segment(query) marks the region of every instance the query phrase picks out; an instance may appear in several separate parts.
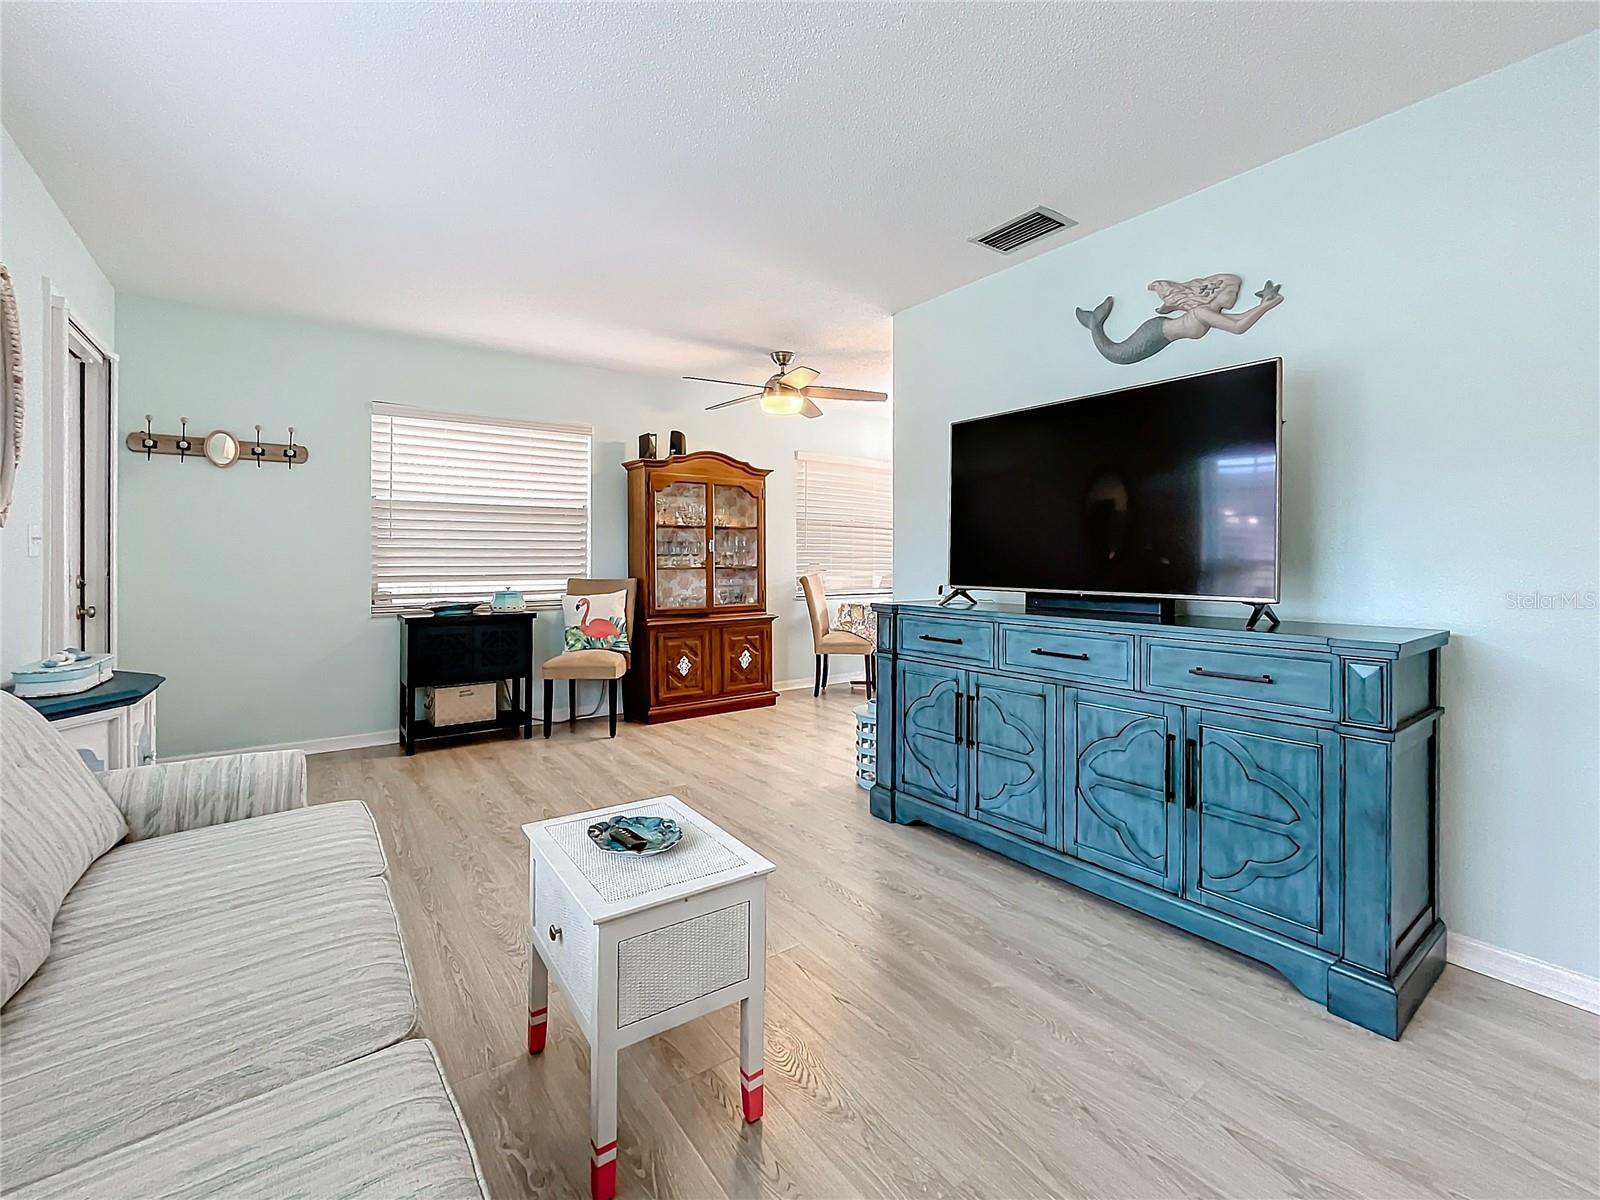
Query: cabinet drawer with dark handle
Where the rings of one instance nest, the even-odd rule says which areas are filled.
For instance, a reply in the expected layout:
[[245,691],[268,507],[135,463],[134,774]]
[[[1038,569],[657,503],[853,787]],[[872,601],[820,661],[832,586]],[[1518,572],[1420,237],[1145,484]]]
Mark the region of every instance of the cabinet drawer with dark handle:
[[1264,674],[1257,676],[1218,671],[1210,671],[1202,667],[1197,666],[1190,669],[1190,674],[1210,678],[1230,680],[1247,683],[1273,684],[1274,680],[1270,674]]
[[1225,648],[1217,645],[1190,645],[1182,642],[1151,639],[1143,648],[1143,687],[1150,691],[1181,696],[1237,701],[1250,708],[1279,709],[1322,715],[1335,713],[1336,658],[1327,654]]
[[1053,629],[1041,626],[1007,625],[1001,627],[1001,666],[1057,678],[1132,684],[1133,639],[1130,635]]
[[907,616],[901,616],[896,622],[896,649],[900,653],[921,657],[986,666],[993,666],[994,625],[986,621]]

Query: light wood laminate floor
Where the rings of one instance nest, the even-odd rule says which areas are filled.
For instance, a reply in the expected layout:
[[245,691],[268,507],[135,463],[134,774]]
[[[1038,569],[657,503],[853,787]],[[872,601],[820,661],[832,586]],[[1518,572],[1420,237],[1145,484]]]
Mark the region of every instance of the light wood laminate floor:
[[1420,1196],[1539,1197],[1600,1194],[1600,1018],[1450,966],[1398,1044],[1331,1017],[1267,969],[934,831],[873,821],[853,780],[853,694],[838,684],[824,700],[787,692],[775,708],[651,727],[624,725],[612,742],[602,719],[541,739],[424,750],[409,760],[388,749],[317,756],[310,766],[314,799],[366,799],[381,829],[426,1033],[437,1045],[497,1197],[587,1197],[587,1048],[554,987],[548,1050],[536,1060],[525,1055],[526,849],[521,823],[657,794],[676,794],[772,858],[765,1120],[748,1128],[740,1121],[736,1007],[622,1052],[619,1198],[664,1197]]

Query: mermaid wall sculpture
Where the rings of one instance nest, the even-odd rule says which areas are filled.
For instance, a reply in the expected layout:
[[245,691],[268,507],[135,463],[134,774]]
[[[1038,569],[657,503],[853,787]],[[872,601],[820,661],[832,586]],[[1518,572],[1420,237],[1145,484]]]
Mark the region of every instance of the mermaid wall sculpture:
[[1280,286],[1269,279],[1256,295],[1261,303],[1237,314],[1224,311],[1236,304],[1242,283],[1241,277],[1231,274],[1217,274],[1181,283],[1160,279],[1147,285],[1161,300],[1157,316],[1144,321],[1127,339],[1117,343],[1106,335],[1104,327],[1114,303],[1109,296],[1093,310],[1076,309],[1076,317],[1090,332],[1095,346],[1105,359],[1117,364],[1132,364],[1148,359],[1176,340],[1201,338],[1213,328],[1241,334],[1250,329],[1262,315],[1282,302]]

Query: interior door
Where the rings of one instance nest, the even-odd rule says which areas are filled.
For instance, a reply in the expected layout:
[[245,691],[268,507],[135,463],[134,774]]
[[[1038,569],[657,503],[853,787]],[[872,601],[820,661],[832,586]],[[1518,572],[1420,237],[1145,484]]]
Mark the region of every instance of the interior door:
[[974,672],[968,739],[973,761],[972,815],[979,821],[1051,847],[1056,846],[1058,814],[1057,755],[1060,687],[1052,684]]
[[1328,730],[1189,709],[1186,750],[1187,842],[1185,894],[1191,899],[1255,925],[1328,949],[1339,949],[1338,839],[1341,827],[1336,736]]
[[110,367],[104,358],[86,346],[68,351],[68,392],[66,408],[67,472],[65,487],[67,598],[67,635],[70,645],[95,653],[110,652],[112,559],[111,546],[111,430]]
[[1064,833],[1063,848],[1078,857],[1134,879],[1177,893],[1182,881],[1183,810],[1177,788],[1183,721],[1181,707],[1156,701],[1084,691],[1073,692],[1065,736],[1071,763],[1072,794],[1067,807],[1071,828]]
[[897,788],[921,799],[955,811],[964,811],[967,799],[965,781],[968,763],[964,734],[966,671],[956,668],[901,661],[897,677],[898,729]]

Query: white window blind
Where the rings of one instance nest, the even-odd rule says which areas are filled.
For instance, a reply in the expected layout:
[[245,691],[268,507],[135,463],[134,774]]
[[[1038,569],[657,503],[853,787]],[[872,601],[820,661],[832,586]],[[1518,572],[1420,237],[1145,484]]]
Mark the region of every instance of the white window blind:
[[820,572],[829,593],[889,592],[892,587],[892,474],[890,463],[798,453],[797,458],[797,562],[800,574]]
[[569,577],[589,574],[590,463],[592,434],[589,428],[429,412],[375,402],[371,417],[371,485],[372,609],[377,614],[449,600],[486,601],[494,591],[507,587],[523,591],[531,605],[558,603]]

